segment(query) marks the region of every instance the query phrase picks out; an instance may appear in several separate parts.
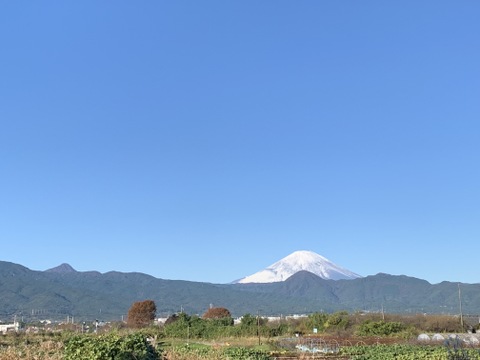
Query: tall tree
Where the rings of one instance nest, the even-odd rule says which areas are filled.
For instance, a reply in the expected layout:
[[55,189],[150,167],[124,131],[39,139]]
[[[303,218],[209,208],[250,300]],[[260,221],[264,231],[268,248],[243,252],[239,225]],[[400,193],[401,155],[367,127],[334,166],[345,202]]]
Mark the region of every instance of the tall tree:
[[221,307],[212,307],[207,310],[203,315],[203,319],[216,319],[231,318],[231,314],[229,310],[225,308]]
[[143,300],[145,301],[134,302],[131,306],[128,312],[127,320],[127,324],[129,327],[138,328],[145,327],[151,325],[156,315],[156,303],[152,300]]
[[204,319],[212,322],[218,325],[226,326],[230,326],[234,324],[234,321],[229,310],[225,308],[221,307],[212,307],[205,312],[202,317]]

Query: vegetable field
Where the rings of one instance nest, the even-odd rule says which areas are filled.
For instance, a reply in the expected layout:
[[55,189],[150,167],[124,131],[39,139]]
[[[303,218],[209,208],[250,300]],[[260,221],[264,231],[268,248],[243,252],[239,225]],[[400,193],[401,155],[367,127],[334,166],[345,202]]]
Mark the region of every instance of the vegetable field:
[[232,345],[225,343],[220,346],[212,344],[200,343],[174,343],[160,342],[153,347],[142,334],[134,333],[125,335],[111,334],[98,336],[86,335],[63,336],[52,339],[39,337],[15,337],[8,343],[4,341],[0,346],[0,360],[79,360],[83,359],[94,360],[266,360],[291,360],[295,359],[306,360],[313,359],[348,360],[480,360],[480,352],[478,348],[464,347],[460,343],[447,345],[443,344],[430,345],[408,344],[360,344],[340,346],[336,352],[306,351],[279,348],[272,343],[263,345],[259,348],[254,347],[250,344],[243,345],[239,344]]
[[442,346],[396,345],[365,345],[363,346],[355,346],[342,348],[342,355],[347,355],[347,358],[353,360],[439,360],[475,360],[480,359],[480,355],[478,350],[473,348],[461,349],[453,349]]

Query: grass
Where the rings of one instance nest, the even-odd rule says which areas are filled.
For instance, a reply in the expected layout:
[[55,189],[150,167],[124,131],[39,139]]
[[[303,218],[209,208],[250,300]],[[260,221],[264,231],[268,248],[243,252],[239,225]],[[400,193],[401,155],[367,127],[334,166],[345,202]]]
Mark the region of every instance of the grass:
[[13,343],[9,345],[4,345],[0,346],[0,360],[61,360],[62,358],[63,343],[59,341],[47,340],[41,340],[32,342],[31,341],[20,343]]

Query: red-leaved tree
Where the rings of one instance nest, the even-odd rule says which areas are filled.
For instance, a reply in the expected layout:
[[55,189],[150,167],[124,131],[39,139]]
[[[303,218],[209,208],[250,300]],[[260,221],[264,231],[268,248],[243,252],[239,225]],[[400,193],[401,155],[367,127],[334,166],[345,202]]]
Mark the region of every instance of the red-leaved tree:
[[156,315],[156,306],[154,300],[143,300],[145,301],[134,302],[131,306],[128,312],[127,321],[127,325],[130,327],[137,328],[146,327],[151,325]]
[[202,318],[205,319],[214,320],[218,322],[219,321],[225,325],[233,325],[233,319],[229,310],[225,308],[221,307],[213,307],[209,309],[203,314]]

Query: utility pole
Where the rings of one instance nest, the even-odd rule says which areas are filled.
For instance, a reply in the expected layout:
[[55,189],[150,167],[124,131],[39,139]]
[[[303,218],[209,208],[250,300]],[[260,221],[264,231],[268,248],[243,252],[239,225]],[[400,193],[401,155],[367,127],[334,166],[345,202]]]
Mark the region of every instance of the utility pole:
[[462,305],[461,294],[460,283],[458,283],[458,289],[459,303],[460,315],[460,319],[462,328],[463,330],[464,325],[463,316]]
[[260,321],[259,312],[257,309],[257,331],[258,339],[258,343],[259,347],[261,345],[260,332]]

